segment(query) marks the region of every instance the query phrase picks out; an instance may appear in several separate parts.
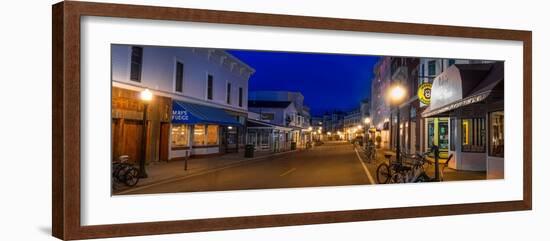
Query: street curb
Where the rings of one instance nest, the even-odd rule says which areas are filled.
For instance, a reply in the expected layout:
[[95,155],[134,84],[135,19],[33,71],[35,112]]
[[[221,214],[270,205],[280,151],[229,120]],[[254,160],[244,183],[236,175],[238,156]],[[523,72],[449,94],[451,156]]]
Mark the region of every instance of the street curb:
[[265,156],[257,157],[246,159],[211,169],[207,169],[190,174],[178,176],[173,177],[160,180],[146,185],[128,189],[123,191],[112,194],[113,195],[122,195],[148,188],[154,186],[182,180],[193,177],[210,173],[218,171],[225,169],[242,165],[256,162],[263,159],[267,158],[296,152],[301,150],[293,150],[289,151],[281,152]]

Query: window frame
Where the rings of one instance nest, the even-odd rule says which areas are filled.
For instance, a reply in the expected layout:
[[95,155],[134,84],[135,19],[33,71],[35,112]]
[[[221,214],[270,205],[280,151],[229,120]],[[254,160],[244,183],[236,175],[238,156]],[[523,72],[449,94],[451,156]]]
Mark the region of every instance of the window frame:
[[228,81],[226,83],[226,104],[232,105],[231,104],[231,95],[232,83]]
[[[492,119],[492,114],[499,112],[502,112],[503,118],[504,116],[504,110],[496,110],[488,113],[488,135],[490,144],[489,142],[488,145],[488,156],[492,157],[503,158],[504,158],[504,150],[502,152],[502,156],[500,155],[493,155],[493,145],[492,140],[493,140],[492,136],[493,132],[492,125],[493,124]],[[503,129],[502,127],[503,133],[502,132],[503,139],[503,143],[502,148],[504,149],[505,147],[505,139],[504,141],[505,134],[505,129],[504,131],[505,125],[506,124],[503,119]]]
[[[214,77],[211,73],[207,72],[206,75],[206,99],[209,100],[213,100],[214,98]],[[211,82],[211,87],[210,85]]]
[[239,107],[243,107],[243,87],[239,87],[239,94],[238,105]]
[[[427,65],[428,71],[428,76],[435,76],[437,71],[437,65],[436,60],[429,60],[428,63],[428,67]],[[431,66],[433,66],[433,72],[432,74],[431,72]],[[433,65],[432,64],[433,62]]]
[[[462,132],[461,148],[461,152],[470,153],[487,153],[487,136],[483,136],[487,133],[487,121],[485,117],[473,117],[469,118],[461,118]],[[464,121],[469,119],[471,126],[471,131],[469,126],[467,129],[468,133],[467,138],[468,144],[465,146],[473,146],[480,147],[482,146],[482,150],[478,151],[468,150],[465,151],[464,136]],[[478,140],[475,142],[482,142],[482,145],[476,144],[478,145],[474,145],[474,140]],[[477,122],[474,120],[480,120]]]
[[[190,147],[191,143],[190,138],[190,134],[191,126],[187,124],[172,124],[170,130],[170,147],[173,151],[175,149],[186,148]],[[178,127],[183,127],[181,126],[185,127],[185,131],[187,132],[187,144],[185,145],[175,145],[174,142],[174,132],[173,134],[174,129]]]
[[[174,92],[179,93],[183,93],[183,85],[185,69],[185,64],[181,60],[176,58],[175,60],[174,69]],[[182,67],[181,72],[181,80],[178,80],[178,66],[180,63]],[[180,85],[181,90],[178,90],[178,81],[181,82]]]
[[[130,59],[129,64],[130,62],[129,71],[129,80],[132,81],[141,83],[142,78],[143,64],[143,58],[144,48],[140,46],[131,46],[130,49]],[[140,51],[139,62],[135,64],[139,66],[137,70],[134,69],[134,54],[137,49],[141,50]],[[134,79],[134,71],[137,76]]]

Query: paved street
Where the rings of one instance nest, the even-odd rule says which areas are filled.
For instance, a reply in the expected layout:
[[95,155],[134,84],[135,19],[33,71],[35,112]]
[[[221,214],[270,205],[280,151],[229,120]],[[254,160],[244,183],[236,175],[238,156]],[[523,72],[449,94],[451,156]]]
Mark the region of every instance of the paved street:
[[159,193],[180,192],[233,190],[277,188],[304,187],[350,185],[365,184],[371,184],[365,169],[352,145],[346,142],[328,142],[323,145],[315,147],[309,150],[303,150],[265,158],[257,161],[225,167],[201,174],[177,178],[172,181],[149,185],[124,192],[126,194]]

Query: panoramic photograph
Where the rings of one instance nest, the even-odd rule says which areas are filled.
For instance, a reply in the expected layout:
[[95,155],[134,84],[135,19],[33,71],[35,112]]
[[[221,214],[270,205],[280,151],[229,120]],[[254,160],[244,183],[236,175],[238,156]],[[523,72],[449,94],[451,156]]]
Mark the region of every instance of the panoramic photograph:
[[111,195],[125,195],[283,188],[295,188],[358,185],[393,185],[417,183],[490,180],[504,178],[504,62],[491,60],[362,55],[206,48],[111,44]]

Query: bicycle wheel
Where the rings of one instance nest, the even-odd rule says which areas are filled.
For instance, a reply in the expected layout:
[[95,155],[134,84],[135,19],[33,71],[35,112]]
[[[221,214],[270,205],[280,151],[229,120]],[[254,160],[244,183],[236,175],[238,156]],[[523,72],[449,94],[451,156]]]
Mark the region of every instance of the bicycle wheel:
[[415,182],[426,182],[430,181],[430,177],[426,175],[428,174],[425,173],[420,174],[416,179]]
[[115,177],[119,182],[125,183],[126,178],[125,176],[128,171],[131,167],[129,164],[125,163],[121,163],[119,168],[116,170]]
[[379,165],[376,172],[376,178],[378,183],[381,184],[385,184],[389,182],[391,176],[391,172],[390,167],[385,163],[383,163]]
[[131,187],[136,185],[138,183],[139,179],[139,173],[137,168],[131,167],[125,172],[124,177],[124,182],[126,185]]

